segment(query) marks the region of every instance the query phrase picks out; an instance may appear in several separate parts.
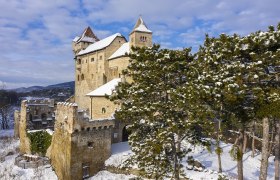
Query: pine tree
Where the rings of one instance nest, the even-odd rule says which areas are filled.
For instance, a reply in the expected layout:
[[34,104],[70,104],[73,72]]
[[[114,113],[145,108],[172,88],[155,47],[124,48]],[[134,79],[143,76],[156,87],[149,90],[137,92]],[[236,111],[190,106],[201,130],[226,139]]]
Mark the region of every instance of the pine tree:
[[[223,34],[216,38],[212,38],[206,37],[204,46],[200,48],[198,55],[201,65],[204,69],[204,75],[200,78],[204,79],[205,85],[209,87],[210,95],[208,98],[210,101],[209,106],[217,113],[216,118],[221,114],[231,118],[225,119],[228,121],[233,121],[235,125],[239,130],[239,135],[233,148],[234,153],[238,163],[238,179],[243,179],[243,167],[242,162],[244,143],[244,136],[247,127],[255,117],[262,118],[265,132],[268,135],[269,130],[268,126],[269,120],[279,116],[279,80],[278,76],[279,70],[279,59],[280,46],[279,39],[279,26],[276,32],[272,26],[268,32],[257,32],[245,37],[241,37],[237,35],[229,36]],[[267,159],[269,155],[269,136],[265,136],[267,138],[263,140],[263,154],[260,179],[266,179],[267,163]],[[223,111],[219,111],[220,107],[223,107]]]
[[212,123],[206,120],[207,116],[205,108],[199,101],[199,93],[196,84],[193,80],[197,79],[198,74],[192,65],[193,59],[189,49],[185,49],[181,51],[175,50],[160,49],[159,45],[155,45],[151,48],[135,48],[134,53],[130,54],[131,61],[125,74],[131,77],[133,81],[119,84],[115,94],[110,98],[114,101],[121,104],[121,108],[116,112],[116,118],[124,121],[130,124],[129,129],[131,133],[129,137],[129,143],[134,154],[129,161],[130,163],[137,164],[141,171],[145,172],[146,176],[158,179],[169,176],[173,179],[178,180],[182,172],[182,160],[189,150],[183,147],[182,142],[185,138],[189,142],[195,144],[199,142],[205,142],[201,139],[203,126],[208,126]]

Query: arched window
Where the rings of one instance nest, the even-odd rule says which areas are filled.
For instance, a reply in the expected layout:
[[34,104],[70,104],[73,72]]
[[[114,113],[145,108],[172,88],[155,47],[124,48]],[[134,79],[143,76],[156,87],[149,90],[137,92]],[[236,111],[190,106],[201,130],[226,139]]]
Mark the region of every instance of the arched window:
[[81,80],[84,80],[84,74],[81,75]]
[[102,114],[105,114],[106,112],[106,110],[103,106],[102,110]]

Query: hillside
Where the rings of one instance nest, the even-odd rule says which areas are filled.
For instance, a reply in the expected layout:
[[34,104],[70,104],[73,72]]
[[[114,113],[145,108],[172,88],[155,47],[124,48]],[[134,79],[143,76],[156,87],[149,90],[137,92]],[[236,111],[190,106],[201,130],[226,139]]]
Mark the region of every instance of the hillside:
[[47,90],[56,89],[54,88],[61,89],[69,89],[67,88],[74,90],[75,82],[73,81],[69,81],[71,82],[66,82],[52,85],[46,86],[38,86],[24,87],[13,89],[9,89],[12,91],[14,91],[18,93],[26,93],[34,91]]

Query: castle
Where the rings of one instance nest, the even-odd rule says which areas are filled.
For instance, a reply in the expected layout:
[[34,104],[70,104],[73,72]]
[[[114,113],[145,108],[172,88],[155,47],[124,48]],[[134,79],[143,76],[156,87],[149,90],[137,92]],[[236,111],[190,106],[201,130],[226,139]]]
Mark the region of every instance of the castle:
[[[114,113],[118,106],[105,97],[111,94],[120,81],[130,81],[129,77],[124,77],[122,71],[126,69],[129,64],[129,55],[132,47],[152,46],[152,31],[148,29],[142,18],[140,16],[129,36],[129,41],[121,34],[117,33],[101,40],[94,34],[90,27],[87,27],[81,35],[74,38],[72,44],[74,54],[75,68],[75,94],[73,98],[67,102],[56,103],[54,131],[52,137],[52,142],[47,152],[47,156],[49,157],[59,179],[76,179],[83,179],[92,176],[103,168],[105,160],[109,158],[111,154],[111,144],[127,140],[128,136],[126,129],[126,124],[120,122],[114,118]],[[49,118],[42,114],[53,117],[53,113],[46,107],[52,108],[50,102],[28,101],[22,101],[21,112],[15,112],[15,132],[20,136],[20,151],[24,154],[31,154],[29,141],[26,135],[28,130],[44,128],[43,122]],[[34,113],[38,114],[41,107],[48,112],[38,115],[37,121],[41,123],[32,126],[28,126],[29,122],[33,122]],[[45,126],[51,126],[50,123]]]

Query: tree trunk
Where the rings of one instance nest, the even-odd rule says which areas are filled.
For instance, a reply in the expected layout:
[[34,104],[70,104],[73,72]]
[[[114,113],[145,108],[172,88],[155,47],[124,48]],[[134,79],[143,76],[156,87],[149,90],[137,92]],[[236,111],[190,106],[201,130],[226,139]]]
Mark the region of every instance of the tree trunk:
[[[174,180],[180,180],[180,167],[177,151],[179,151],[181,146],[180,144],[180,140],[179,142],[180,137],[174,137],[173,135],[172,151],[174,159],[173,158],[174,164]],[[178,138],[178,140],[175,139]]]
[[254,157],[255,155],[255,120],[253,123],[252,136],[252,152],[251,157]]
[[262,146],[262,150],[261,155],[262,155],[260,171],[260,175],[259,179],[262,180],[266,180],[267,176],[268,161],[269,153],[269,135],[269,120],[266,116],[264,119],[263,117],[263,131]]
[[246,153],[247,145],[248,138],[246,134],[244,134],[243,148],[242,152],[245,153]]
[[239,180],[243,180],[243,149],[244,133],[245,132],[244,128],[240,130],[239,133],[238,142],[238,144],[237,148],[238,146],[237,162],[238,179]]
[[270,157],[270,153],[271,154],[274,147],[274,140],[275,126],[273,121],[271,132],[271,136],[269,142],[269,150],[268,154]]
[[276,127],[275,126],[276,131],[275,140],[275,180],[279,180],[280,178],[279,168],[280,152],[279,153],[280,149],[280,124],[279,119],[276,119],[275,125]]
[[218,165],[219,169],[218,172],[221,173],[222,173],[222,169],[221,156],[222,150],[220,146],[220,141],[221,127],[221,120],[219,120],[219,124],[217,137],[217,141],[216,145],[217,145],[216,149],[217,147],[216,151],[218,158]]

